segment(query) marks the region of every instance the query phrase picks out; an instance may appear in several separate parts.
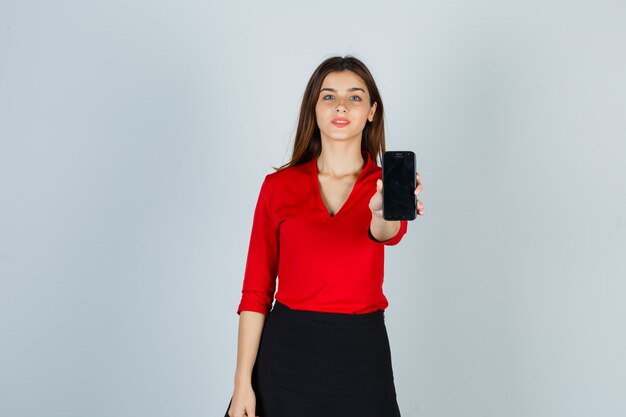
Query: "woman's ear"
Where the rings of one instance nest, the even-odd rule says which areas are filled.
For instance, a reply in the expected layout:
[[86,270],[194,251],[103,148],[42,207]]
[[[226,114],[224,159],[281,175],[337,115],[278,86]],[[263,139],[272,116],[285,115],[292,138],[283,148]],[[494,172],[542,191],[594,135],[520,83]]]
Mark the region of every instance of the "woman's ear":
[[371,107],[368,116],[368,120],[371,122],[373,122],[374,115],[377,107],[377,102],[374,102]]

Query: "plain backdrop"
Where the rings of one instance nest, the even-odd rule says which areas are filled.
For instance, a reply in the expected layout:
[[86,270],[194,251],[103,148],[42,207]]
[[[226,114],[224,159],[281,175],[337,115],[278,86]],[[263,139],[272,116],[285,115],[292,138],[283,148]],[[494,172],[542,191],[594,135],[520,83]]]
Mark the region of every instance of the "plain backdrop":
[[423,179],[426,214],[411,223],[400,245],[386,248],[385,293],[391,303],[386,314],[399,404],[404,417],[604,417],[626,415],[626,144],[626,4],[620,1],[345,1],[341,2],[144,0],[72,1],[0,0],[0,415],[15,417],[120,417],[223,416],[232,393],[236,358],[238,306],[254,208],[263,176],[290,159],[301,96],[313,69],[328,56],[352,54],[367,63],[378,83],[386,110],[387,150],[414,150]]

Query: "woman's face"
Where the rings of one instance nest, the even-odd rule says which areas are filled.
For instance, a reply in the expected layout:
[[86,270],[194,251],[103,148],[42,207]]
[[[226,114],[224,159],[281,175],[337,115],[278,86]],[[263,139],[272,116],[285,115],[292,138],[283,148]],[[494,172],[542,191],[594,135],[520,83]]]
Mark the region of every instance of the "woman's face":
[[323,139],[342,140],[360,140],[364,126],[368,120],[373,121],[377,103],[370,106],[370,96],[364,81],[358,75],[351,71],[330,72],[324,79],[315,108],[317,123]]

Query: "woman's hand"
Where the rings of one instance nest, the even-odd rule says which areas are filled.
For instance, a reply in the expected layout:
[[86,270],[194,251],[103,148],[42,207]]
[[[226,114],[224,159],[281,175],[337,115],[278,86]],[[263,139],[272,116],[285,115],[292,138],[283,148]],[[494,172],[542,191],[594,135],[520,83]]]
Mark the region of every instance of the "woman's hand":
[[246,384],[242,385],[236,385],[232,400],[231,405],[228,411],[228,417],[259,417],[255,415],[256,401],[256,397],[251,384]]
[[[422,190],[423,189],[421,181],[421,175],[418,173],[416,173],[416,178],[417,186],[415,190],[414,189],[414,193],[417,197]],[[417,201],[417,214],[419,215],[423,215],[424,213],[424,205],[418,198]]]
[[[369,207],[372,212],[372,215],[377,217],[383,220],[382,207],[382,189],[383,185],[382,180],[378,179],[377,182],[377,190],[370,200]],[[416,181],[417,185],[413,193],[417,196],[422,190],[423,188],[421,181],[421,177],[419,173],[416,173]],[[419,216],[424,214],[424,205],[418,198],[417,203],[417,208],[416,212]]]

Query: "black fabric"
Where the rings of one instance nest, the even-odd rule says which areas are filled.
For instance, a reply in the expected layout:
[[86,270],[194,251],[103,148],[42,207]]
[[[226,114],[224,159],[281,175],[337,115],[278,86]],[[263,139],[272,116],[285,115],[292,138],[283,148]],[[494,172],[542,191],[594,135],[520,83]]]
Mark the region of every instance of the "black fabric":
[[[362,314],[329,313],[293,310],[276,300],[274,306],[266,318],[258,352],[252,374],[252,385],[256,398],[256,415],[263,417],[400,417],[395,390],[390,348],[383,310]],[[224,417],[228,417],[229,404]]]

